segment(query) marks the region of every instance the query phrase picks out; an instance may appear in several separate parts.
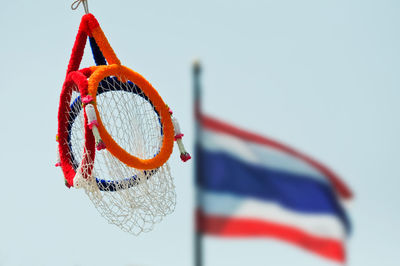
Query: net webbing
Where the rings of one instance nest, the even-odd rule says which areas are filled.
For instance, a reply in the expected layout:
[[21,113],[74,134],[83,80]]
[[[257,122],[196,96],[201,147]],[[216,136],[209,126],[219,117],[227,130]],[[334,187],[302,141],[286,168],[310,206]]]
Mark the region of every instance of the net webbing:
[[[116,225],[125,231],[135,234],[142,232],[150,231],[155,223],[159,222],[164,216],[172,212],[175,206],[175,193],[173,180],[167,163],[157,169],[149,170],[141,170],[129,167],[120,161],[106,150],[96,151],[95,161],[81,166],[84,147],[84,123],[83,112],[78,95],[72,95],[71,113],[66,114],[71,122],[69,144],[71,155],[71,163],[77,171],[73,186],[83,188],[99,212],[111,223]],[[149,159],[154,157],[160,149],[163,136],[159,117],[153,105],[137,86],[130,82],[121,82],[122,78],[108,77],[99,82],[97,101],[97,106],[102,120],[107,130],[116,142],[127,151],[133,155],[145,159]],[[92,177],[88,179],[82,178],[88,174]]]

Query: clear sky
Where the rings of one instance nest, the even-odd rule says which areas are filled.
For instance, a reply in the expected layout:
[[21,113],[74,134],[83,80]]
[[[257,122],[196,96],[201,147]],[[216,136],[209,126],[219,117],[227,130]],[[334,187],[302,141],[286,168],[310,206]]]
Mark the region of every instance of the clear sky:
[[[188,150],[193,150],[193,136],[191,62],[198,57],[203,64],[203,111],[226,121],[284,142],[320,160],[335,170],[355,192],[355,199],[351,207],[354,232],[348,243],[349,266],[397,265],[400,260],[400,211],[399,137],[400,91],[400,1],[295,0],[269,1],[188,0],[106,1],[89,0],[90,11],[97,17],[111,44],[124,64],[144,75],[158,90],[180,120]],[[180,162],[177,150],[172,156],[171,165],[177,188],[177,206],[175,212],[164,219],[152,232],[135,237],[123,232],[100,217],[83,191],[64,187],[61,169],[55,168],[57,115],[58,99],[70,53],[83,10],[70,11],[71,1],[14,1],[1,1],[0,20],[1,132],[0,160],[2,168],[0,202],[0,265],[51,265],[192,266],[193,161],[185,164]],[[285,243],[267,239],[226,241],[208,238],[205,242],[206,266],[281,265],[313,266],[336,265]],[[83,65],[93,65],[92,58],[87,56]]]

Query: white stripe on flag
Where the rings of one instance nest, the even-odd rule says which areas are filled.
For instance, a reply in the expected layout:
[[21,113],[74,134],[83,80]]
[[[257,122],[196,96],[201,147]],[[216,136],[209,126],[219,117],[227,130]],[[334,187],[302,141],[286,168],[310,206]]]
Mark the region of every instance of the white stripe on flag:
[[202,147],[210,151],[223,152],[249,163],[273,169],[304,176],[318,180],[325,183],[329,182],[319,171],[304,161],[294,156],[274,148],[247,141],[230,135],[205,129],[204,128],[200,130],[200,141]]
[[202,191],[200,203],[202,209],[205,214],[218,215],[235,218],[244,218],[262,220],[278,224],[284,225],[301,230],[315,236],[344,241],[346,235],[344,226],[337,216],[326,214],[312,214],[293,211],[283,207],[276,203],[272,202],[262,201],[246,197],[234,196],[234,195]]

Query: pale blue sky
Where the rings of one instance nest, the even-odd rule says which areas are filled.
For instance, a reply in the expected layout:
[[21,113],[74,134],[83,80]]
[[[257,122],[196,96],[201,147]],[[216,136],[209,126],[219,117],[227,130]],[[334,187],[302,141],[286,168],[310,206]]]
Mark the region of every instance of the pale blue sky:
[[[180,120],[188,150],[193,150],[191,62],[198,57],[203,64],[203,105],[205,111],[227,121],[294,146],[325,163],[337,171],[355,192],[356,197],[352,205],[353,235],[348,244],[350,266],[397,265],[400,260],[400,215],[398,206],[400,202],[399,150],[400,78],[400,1],[310,1],[257,1],[185,0],[109,1],[89,0],[90,11],[96,16],[122,63],[144,75],[158,90]],[[53,265],[190,266],[192,261],[193,162],[181,164],[176,150],[171,160],[178,195],[176,211],[149,233],[136,237],[126,234],[100,217],[83,191],[64,188],[61,170],[53,167],[55,160],[58,98],[69,56],[83,9],[71,11],[69,7],[72,1],[14,1],[1,1],[0,18],[0,70],[2,81],[0,92],[1,150],[0,154],[2,191],[0,195],[0,265]],[[207,266],[280,265],[314,266],[335,265],[290,245],[272,240],[225,241],[218,239],[208,239],[205,244]],[[84,65],[94,64],[88,55]]]

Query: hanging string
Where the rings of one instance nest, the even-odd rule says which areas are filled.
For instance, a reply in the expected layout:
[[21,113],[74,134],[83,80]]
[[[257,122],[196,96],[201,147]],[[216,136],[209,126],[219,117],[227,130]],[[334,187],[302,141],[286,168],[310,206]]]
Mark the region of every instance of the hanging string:
[[88,4],[88,0],[77,0],[73,2],[71,6],[72,11],[73,10],[75,10],[79,7],[80,3],[82,3],[84,7],[86,15],[87,14],[89,13]]

